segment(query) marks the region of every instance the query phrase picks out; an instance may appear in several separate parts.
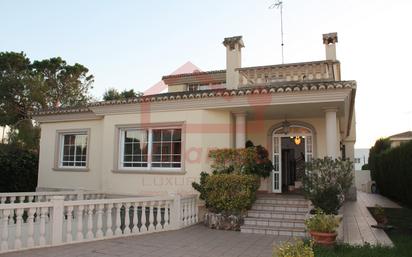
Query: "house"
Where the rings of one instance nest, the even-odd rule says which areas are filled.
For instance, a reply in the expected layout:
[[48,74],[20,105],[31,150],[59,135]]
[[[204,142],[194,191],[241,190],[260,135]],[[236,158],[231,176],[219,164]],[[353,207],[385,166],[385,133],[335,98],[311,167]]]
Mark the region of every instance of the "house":
[[391,147],[396,147],[403,143],[407,142],[411,140],[412,140],[412,131],[408,131],[401,133],[390,136],[388,138],[390,142]]
[[371,149],[365,148],[356,148],[354,152],[354,167],[356,171],[362,170],[362,166],[368,163],[369,154],[369,150]]
[[[245,45],[241,36],[225,38],[223,44],[226,49],[226,69],[165,76],[161,79],[168,85],[168,93],[142,96],[135,99],[117,101],[95,102],[79,108],[61,108],[39,111],[33,117],[41,126],[38,190],[87,189],[116,193],[144,195],[193,192],[191,182],[198,179],[201,171],[209,171],[208,150],[216,148],[242,148],[248,140],[267,148],[274,165],[274,169],[270,178],[261,181],[260,191],[275,193],[285,193],[299,183],[299,170],[304,162],[313,158],[328,156],[333,158],[347,157],[353,160],[356,135],[355,118],[355,108],[356,82],[352,80],[346,81],[341,79],[340,63],[336,57],[337,32],[322,35],[326,54],[325,60],[253,67],[242,67],[241,53]],[[351,198],[356,198],[356,190],[352,190]]]

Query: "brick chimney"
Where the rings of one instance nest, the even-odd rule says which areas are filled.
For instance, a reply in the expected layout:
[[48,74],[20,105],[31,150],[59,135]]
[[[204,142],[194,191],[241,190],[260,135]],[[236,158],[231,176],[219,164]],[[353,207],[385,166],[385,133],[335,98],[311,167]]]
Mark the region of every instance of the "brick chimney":
[[241,50],[244,46],[243,39],[242,41],[242,36],[237,36],[233,37],[229,37],[224,39],[223,44],[226,48],[226,88],[230,89],[234,89],[238,88],[239,82],[239,73],[236,69],[241,67]]
[[336,32],[332,33],[323,34],[323,43],[325,46],[326,60],[329,60],[336,61],[336,44],[338,41],[338,37]]

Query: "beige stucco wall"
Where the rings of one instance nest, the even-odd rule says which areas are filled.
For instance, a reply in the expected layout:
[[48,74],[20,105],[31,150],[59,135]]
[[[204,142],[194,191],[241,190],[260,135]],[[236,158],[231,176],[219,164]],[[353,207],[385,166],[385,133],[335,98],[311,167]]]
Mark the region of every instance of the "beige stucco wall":
[[[95,120],[93,121],[79,121],[71,122],[45,123],[41,124],[40,154],[39,161],[38,188],[76,189],[82,189],[97,190],[101,188],[100,172],[101,168],[102,146],[102,120]],[[57,171],[53,170],[55,162],[55,152],[57,149],[56,140],[57,130],[70,130],[72,129],[79,130],[86,129],[90,129],[89,160],[89,171]]]
[[[147,195],[162,194],[173,192],[194,192],[191,185],[194,180],[198,180],[201,171],[209,171],[209,165],[207,157],[208,150],[214,148],[227,148],[233,146],[232,117],[230,111],[211,111],[198,110],[192,111],[155,112],[143,117],[139,114],[106,115],[103,120],[93,121],[63,122],[42,124],[41,154],[40,159],[38,188],[58,188],[71,189],[79,188],[101,190],[110,193],[122,193]],[[140,124],[143,120],[154,125],[169,123],[183,123],[185,132],[184,137],[184,158],[185,162],[183,171],[178,173],[169,172],[161,174],[157,173],[119,172],[116,168],[115,147],[117,134],[117,125]],[[58,171],[53,171],[55,145],[56,137],[56,131],[64,129],[90,129],[90,170],[86,172]]]

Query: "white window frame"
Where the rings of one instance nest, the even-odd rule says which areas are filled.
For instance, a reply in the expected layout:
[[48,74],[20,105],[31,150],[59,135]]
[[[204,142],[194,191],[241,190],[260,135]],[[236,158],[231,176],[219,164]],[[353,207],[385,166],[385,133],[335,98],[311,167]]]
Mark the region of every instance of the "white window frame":
[[[128,171],[151,171],[155,170],[166,171],[182,171],[184,164],[183,153],[184,145],[184,141],[183,139],[184,135],[182,126],[164,127],[158,127],[154,126],[152,127],[129,127],[119,128],[119,142],[118,146],[119,150],[118,159],[118,169]],[[152,157],[153,135],[153,130],[169,130],[172,129],[179,129],[181,132],[181,142],[180,140],[181,147],[181,152],[180,167],[152,167]],[[124,153],[124,147],[125,131],[128,130],[144,130],[148,132],[148,156],[147,161],[148,159],[147,167],[123,167]]]
[[[58,137],[59,143],[59,155],[57,164],[57,168],[62,169],[76,169],[81,170],[88,169],[89,153],[89,146],[90,148],[89,139],[89,135],[88,131],[69,131],[67,132],[60,132]],[[75,166],[77,165],[71,166],[65,166],[63,165],[64,145],[64,137],[67,135],[85,135],[86,137],[86,157],[85,166]],[[74,165],[76,161],[74,159]],[[75,150],[76,152],[76,147]]]

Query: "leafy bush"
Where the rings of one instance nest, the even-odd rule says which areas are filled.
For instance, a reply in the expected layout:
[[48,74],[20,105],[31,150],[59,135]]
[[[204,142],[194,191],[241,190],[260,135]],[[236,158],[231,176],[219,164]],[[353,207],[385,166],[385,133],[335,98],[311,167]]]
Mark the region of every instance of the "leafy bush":
[[372,177],[376,182],[379,192],[383,195],[412,207],[412,196],[411,192],[412,184],[412,141],[401,144],[400,146],[388,149],[378,152],[374,149],[377,145],[381,145],[381,144],[379,139],[370,150],[369,164],[371,171]]
[[328,215],[323,212],[319,209],[316,214],[306,220],[305,219],[305,224],[308,230],[311,231],[326,233],[334,233],[339,226],[340,220],[334,215]]
[[22,149],[13,145],[0,145],[0,192],[4,192],[35,191],[37,184],[38,162],[38,153]]
[[286,242],[282,244],[277,247],[276,248],[274,257],[314,257],[314,253],[313,246],[314,245],[313,241],[308,241],[310,242],[306,243],[300,239],[296,239],[294,243],[288,242]]
[[353,164],[348,160],[337,159],[333,160],[329,156],[322,159],[314,159],[306,164],[307,171],[303,177],[303,191],[306,197],[311,200],[314,206],[321,209],[328,214],[336,214],[343,203],[345,193],[347,193],[353,182]]
[[273,168],[272,162],[269,158],[268,151],[264,147],[260,146],[249,146],[248,148],[234,149],[223,149],[211,150],[209,153],[209,157],[212,161],[211,167],[215,172],[220,173],[227,173],[238,172],[244,174],[254,174],[260,177],[269,177]]
[[240,174],[236,173],[226,174],[217,174],[209,175],[206,173],[202,172],[200,185],[194,181],[193,187],[201,193],[200,198],[205,201],[206,207],[211,211],[217,213],[221,213],[225,215],[240,214],[251,208],[255,198],[256,192],[259,186],[259,177],[252,175]]

